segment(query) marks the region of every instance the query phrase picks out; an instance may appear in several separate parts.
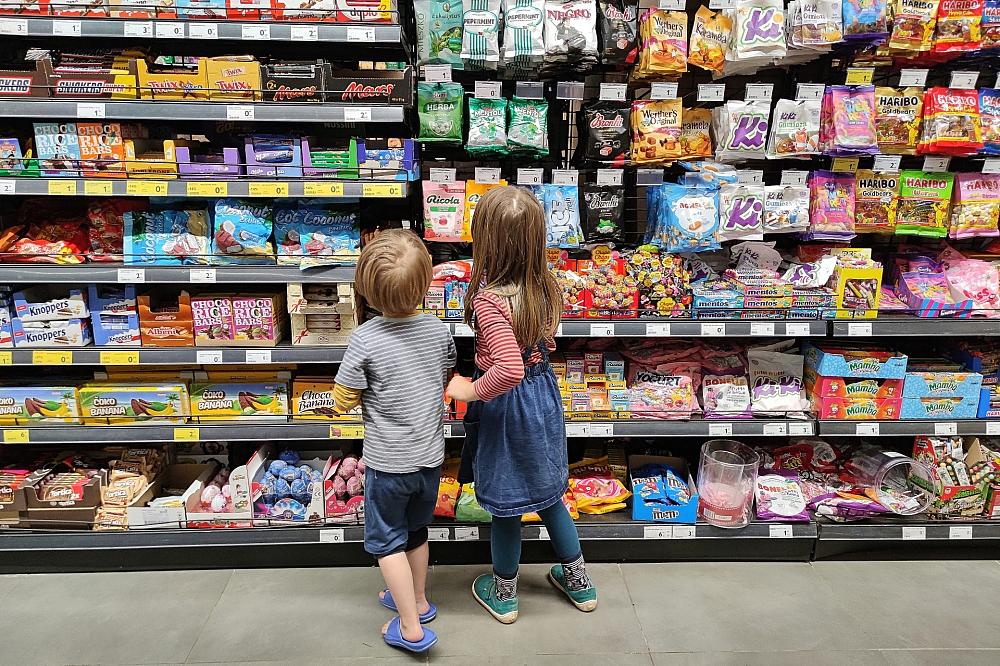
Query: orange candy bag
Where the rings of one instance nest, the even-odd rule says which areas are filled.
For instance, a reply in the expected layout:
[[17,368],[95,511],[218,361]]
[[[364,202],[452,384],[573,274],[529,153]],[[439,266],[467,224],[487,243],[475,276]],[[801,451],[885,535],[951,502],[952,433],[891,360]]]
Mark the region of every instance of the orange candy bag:
[[691,31],[688,63],[713,72],[722,73],[725,63],[725,56],[730,35],[732,31],[732,21],[730,17],[711,11],[708,7],[702,6],[697,11]]
[[687,54],[688,48],[687,17],[684,12],[662,10],[653,8],[648,10],[641,18],[639,28],[641,49],[640,54],[640,61],[635,73],[636,78],[647,79],[680,74],[687,71]]
[[679,98],[667,100],[637,100],[633,103],[631,123],[633,132],[631,154],[633,164],[656,164],[682,158],[681,138],[682,130],[682,102]]

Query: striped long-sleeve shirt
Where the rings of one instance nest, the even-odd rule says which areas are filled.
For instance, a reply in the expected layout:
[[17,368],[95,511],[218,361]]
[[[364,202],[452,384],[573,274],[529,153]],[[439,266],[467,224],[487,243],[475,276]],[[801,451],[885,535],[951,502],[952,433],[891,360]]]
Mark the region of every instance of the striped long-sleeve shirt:
[[[525,364],[522,359],[522,353],[512,327],[507,300],[491,292],[479,291],[473,301],[476,328],[476,366],[485,373],[473,383],[473,388],[481,400],[488,401],[514,388],[524,377]],[[543,361],[536,347],[526,365],[531,366]],[[555,349],[555,340],[550,337],[545,340],[546,347],[551,351]]]

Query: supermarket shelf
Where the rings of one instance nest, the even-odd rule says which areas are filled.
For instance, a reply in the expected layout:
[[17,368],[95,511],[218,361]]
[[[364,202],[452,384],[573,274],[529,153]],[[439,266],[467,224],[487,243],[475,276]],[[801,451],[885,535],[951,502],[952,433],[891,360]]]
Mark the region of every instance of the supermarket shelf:
[[224,121],[235,119],[269,122],[404,122],[405,111],[402,106],[364,106],[327,103],[244,103],[147,101],[70,101],[41,99],[32,101],[4,101],[0,108],[0,116],[16,118],[90,119],[103,118],[126,120],[209,121]]
[[1000,537],[1000,521],[931,521],[921,518],[907,519],[874,519],[866,521],[840,524],[823,521],[818,524],[818,535],[814,559],[872,557],[956,559],[960,557],[973,558],[994,558]]
[[0,360],[7,361],[6,354],[10,355],[10,365],[34,365],[51,364],[50,360],[59,355],[60,364],[91,365],[114,365],[227,364],[292,363],[340,363],[346,347],[295,346],[283,344],[272,348],[236,348],[182,347],[173,348],[141,347],[130,348],[116,347],[91,347],[72,349],[16,349],[0,352]]
[[63,425],[10,426],[0,428],[0,443],[15,444],[109,443],[236,440],[245,441],[321,440],[341,438],[339,429],[345,425],[352,435],[360,429],[360,424],[341,423],[335,426],[327,422],[289,422],[282,416],[275,419],[221,424],[201,423],[128,425],[107,426]]
[[[564,319],[557,330],[556,337],[759,337],[789,337],[826,336],[828,322],[820,320],[784,321],[699,321],[656,318],[643,318],[629,321],[594,320],[585,321]],[[472,337],[472,329],[461,323],[450,321],[449,326],[456,337]]]
[[884,420],[880,421],[830,420],[818,420],[817,424],[819,436],[855,436],[868,437],[891,436],[942,435],[1000,435],[1000,420],[978,419],[969,419],[965,420]]
[[832,321],[832,334],[837,337],[917,337],[940,336],[1000,336],[1000,319],[971,318],[967,319],[905,317],[895,317],[885,318],[881,317],[873,320],[851,322],[843,321]]
[[402,46],[402,28],[398,25],[351,23],[262,22],[235,22],[220,18],[217,22],[180,20],[158,21],[150,20],[65,17],[0,17],[0,34],[16,36],[150,39],[208,39],[250,41],[311,41],[366,45]]
[[408,183],[404,181],[374,180],[335,180],[331,179],[299,180],[203,179],[173,180],[44,178],[13,178],[0,180],[0,195],[116,196],[221,197],[225,196],[278,198],[285,197],[365,198],[402,198],[407,196]]
[[120,264],[95,263],[76,265],[26,264],[0,264],[0,282],[7,284],[48,283],[70,284],[103,283],[139,284],[144,283],[167,284],[274,284],[347,282],[354,280],[355,267],[318,267],[302,270],[293,266],[236,266],[202,267],[177,266],[127,267]]
[[[620,437],[764,437],[810,436],[815,434],[815,422],[810,420],[764,419],[722,421],[693,419],[688,421],[670,420],[568,421],[566,425],[567,436],[597,438]],[[463,437],[465,433],[462,422],[454,422],[446,425],[446,436]]]

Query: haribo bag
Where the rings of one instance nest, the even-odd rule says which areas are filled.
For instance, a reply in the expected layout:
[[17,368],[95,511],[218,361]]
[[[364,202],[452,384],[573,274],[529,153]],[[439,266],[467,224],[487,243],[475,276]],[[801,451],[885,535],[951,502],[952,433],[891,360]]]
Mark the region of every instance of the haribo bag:
[[875,91],[876,95],[876,137],[880,152],[888,154],[915,154],[920,134],[923,104],[923,89],[914,87],[899,89],[878,86]]
[[897,204],[896,221],[896,234],[944,237],[947,233],[947,227],[950,215],[950,203],[954,181],[954,174],[927,172],[916,170],[903,170],[900,174],[900,197]]
[[899,193],[899,178],[894,174],[883,174],[860,168],[856,173],[855,208],[855,230],[860,233],[892,233],[895,226],[897,204]]

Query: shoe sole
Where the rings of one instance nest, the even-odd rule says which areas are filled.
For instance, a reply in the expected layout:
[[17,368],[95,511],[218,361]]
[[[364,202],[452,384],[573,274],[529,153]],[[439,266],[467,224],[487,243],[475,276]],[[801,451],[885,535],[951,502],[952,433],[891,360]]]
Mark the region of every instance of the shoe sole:
[[557,589],[562,592],[571,603],[579,610],[583,612],[591,612],[597,608],[598,604],[597,599],[590,600],[585,602],[578,602],[572,598],[569,593],[554,577],[550,571],[547,576],[550,583]]
[[472,594],[476,601],[499,622],[505,624],[511,624],[517,620],[518,614],[517,610],[504,614],[500,614],[495,611],[477,595],[475,588],[475,583],[472,584]]

